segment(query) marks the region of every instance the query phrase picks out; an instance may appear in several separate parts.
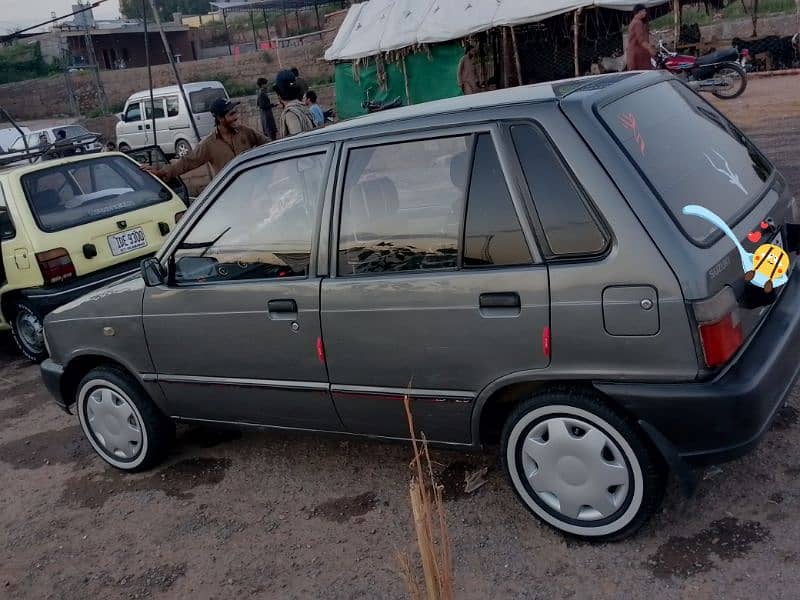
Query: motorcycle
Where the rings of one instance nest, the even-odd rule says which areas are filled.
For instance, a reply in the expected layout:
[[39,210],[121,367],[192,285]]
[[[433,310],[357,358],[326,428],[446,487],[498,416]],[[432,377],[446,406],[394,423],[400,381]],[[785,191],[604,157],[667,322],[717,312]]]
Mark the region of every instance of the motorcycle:
[[700,57],[688,55],[681,55],[668,49],[663,41],[659,41],[657,53],[652,62],[656,68],[665,69],[677,76],[684,78],[693,89],[703,92],[709,92],[721,99],[735,99],[745,91],[747,84],[747,74],[741,63],[746,62],[747,57],[742,57],[735,48],[722,49]]
[[362,108],[366,110],[368,113],[372,113],[399,107],[404,105],[401,98],[397,96],[394,100],[383,102],[373,101],[370,96],[370,89],[366,89],[366,97],[364,101],[362,101]]

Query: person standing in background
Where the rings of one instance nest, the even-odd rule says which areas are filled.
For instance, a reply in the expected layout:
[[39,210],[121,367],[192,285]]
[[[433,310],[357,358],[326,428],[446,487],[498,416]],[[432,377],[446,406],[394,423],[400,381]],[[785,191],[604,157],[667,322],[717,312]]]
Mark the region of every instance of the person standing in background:
[[313,120],[308,110],[300,100],[303,96],[299,92],[295,75],[290,69],[278,72],[273,90],[277,95],[283,107],[279,125],[279,134],[282,139],[304,132],[314,130]]
[[465,47],[465,53],[458,66],[457,78],[459,87],[464,95],[474,94],[481,91],[479,71],[477,60],[477,51],[472,45],[468,44]]
[[290,69],[294,76],[299,95],[298,98],[302,100],[309,88],[306,82],[300,75],[299,70],[295,67]]
[[314,123],[315,127],[323,127],[325,123],[325,117],[322,109],[317,102],[318,98],[316,92],[309,90],[305,95],[305,105],[308,109]]
[[629,26],[626,53],[627,70],[631,71],[640,70],[649,70],[653,69],[651,58],[656,54],[650,42],[649,19],[647,9],[643,4],[638,4],[634,7],[632,20]]
[[274,107],[269,96],[267,87],[268,83],[267,79],[260,77],[257,81],[259,92],[257,103],[260,113],[261,126],[264,134],[272,141],[277,140],[277,127],[273,112]]

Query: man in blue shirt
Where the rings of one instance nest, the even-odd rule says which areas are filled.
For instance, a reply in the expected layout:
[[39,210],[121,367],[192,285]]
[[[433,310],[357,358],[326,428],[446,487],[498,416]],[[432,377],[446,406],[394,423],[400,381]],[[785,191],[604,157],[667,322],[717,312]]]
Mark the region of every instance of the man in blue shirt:
[[320,127],[324,126],[325,119],[323,110],[317,103],[317,94],[313,91],[308,91],[305,95],[305,103],[312,117],[315,127]]

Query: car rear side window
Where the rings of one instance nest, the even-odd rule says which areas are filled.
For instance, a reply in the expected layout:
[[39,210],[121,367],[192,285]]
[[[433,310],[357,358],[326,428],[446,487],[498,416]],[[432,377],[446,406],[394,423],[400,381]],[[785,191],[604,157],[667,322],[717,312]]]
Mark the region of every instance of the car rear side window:
[[135,163],[123,157],[110,156],[65,164],[27,174],[22,177],[22,184],[33,213],[42,231],[55,232],[107,218],[170,200],[172,196],[171,192],[152,177],[140,171]]
[[324,166],[324,154],[298,158],[294,158],[253,168],[241,174],[224,190],[197,222],[179,246],[173,258],[173,277],[176,284],[198,284],[308,276],[313,238],[319,212]]
[[480,134],[477,139],[470,182],[465,231],[463,261],[464,267],[526,265],[533,261],[527,244],[490,134]]
[[667,210],[691,240],[703,245],[719,231],[706,221],[682,214],[682,208],[689,204],[699,204],[712,211],[730,224],[735,223],[760,197],[773,170],[771,165],[746,137],[708,103],[678,82],[665,82],[639,90],[608,104],[599,110],[600,116],[619,144],[642,173]]
[[512,127],[512,137],[543,230],[546,243],[553,257],[589,256],[603,253],[608,243],[608,238],[589,208],[588,202],[546,137],[540,129],[531,125],[519,125]]
[[166,104],[167,116],[170,117],[178,116],[180,111],[180,104],[179,100],[177,96],[168,96],[165,100]]
[[211,106],[216,99],[226,97],[225,89],[214,87],[210,87],[208,88],[203,88],[189,93],[189,100],[192,112],[196,114],[207,112],[209,112]]
[[355,149],[349,152],[342,201],[337,273],[342,276],[365,275],[400,272],[414,272],[457,268],[462,217],[468,181],[471,135],[399,143],[373,147]]

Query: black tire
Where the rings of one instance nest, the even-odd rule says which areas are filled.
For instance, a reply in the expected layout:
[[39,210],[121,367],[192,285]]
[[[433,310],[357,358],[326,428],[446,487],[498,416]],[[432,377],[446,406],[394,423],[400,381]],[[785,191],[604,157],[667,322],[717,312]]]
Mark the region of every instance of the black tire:
[[[508,418],[503,430],[501,447],[503,463],[509,482],[522,503],[543,522],[569,536],[596,542],[617,541],[633,535],[656,511],[664,497],[666,468],[660,456],[637,427],[606,404],[599,395],[579,389],[560,388],[541,392],[520,404]],[[533,489],[537,482],[542,489]]]
[[737,73],[739,84],[732,93],[723,93],[719,91],[712,92],[717,98],[729,100],[730,99],[734,99],[742,95],[746,89],[747,85],[747,75],[745,70],[739,64],[733,63],[725,63],[719,67],[713,76],[716,77],[721,72],[726,70],[730,71],[734,71]]
[[[178,139],[175,144],[175,158],[179,159],[182,158],[192,151],[192,147],[190,143],[182,139]],[[183,148],[183,150],[180,149]]]
[[130,152],[131,151],[131,147],[126,143],[122,143],[118,145],[118,151],[124,153]]
[[24,300],[19,300],[12,308],[9,321],[14,339],[19,349],[28,359],[37,364],[45,360],[49,355],[44,342],[43,327],[44,315],[40,314],[33,306]]
[[[76,391],[76,409],[82,430],[94,449],[108,464],[123,471],[134,472],[146,470],[160,463],[167,454],[175,435],[175,423],[161,412],[137,380],[121,368],[103,365],[92,370],[83,378]],[[117,445],[131,456],[123,456],[121,449],[116,453],[109,449],[121,440],[113,440],[111,436],[124,439]],[[139,434],[138,448],[129,440]],[[109,433],[109,419],[113,420],[112,431]],[[94,420],[95,414],[104,418]],[[125,438],[125,434],[131,432],[132,436]],[[130,416],[124,415],[129,408]],[[104,433],[108,435],[108,440],[104,438]]]

